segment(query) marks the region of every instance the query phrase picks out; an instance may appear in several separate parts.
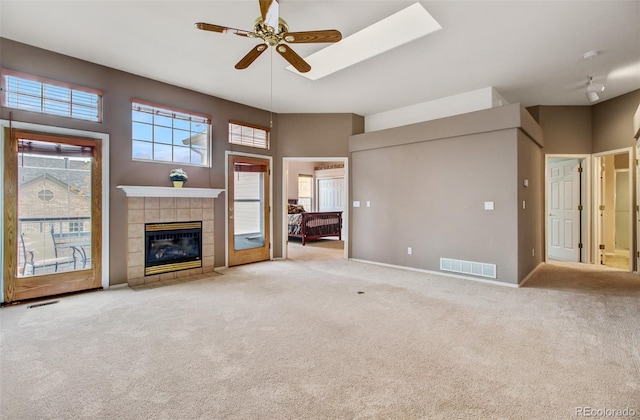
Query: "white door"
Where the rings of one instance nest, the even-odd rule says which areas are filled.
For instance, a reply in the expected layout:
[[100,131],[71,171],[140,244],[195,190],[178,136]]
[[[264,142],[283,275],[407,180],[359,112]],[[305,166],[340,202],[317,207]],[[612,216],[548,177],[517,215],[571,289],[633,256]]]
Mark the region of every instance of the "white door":
[[547,236],[548,252],[549,258],[578,262],[580,257],[579,238],[580,231],[579,210],[579,159],[568,159],[566,160],[550,160],[548,166],[548,215],[547,223],[548,229]]
[[318,212],[333,211],[344,211],[344,178],[320,178],[318,181]]

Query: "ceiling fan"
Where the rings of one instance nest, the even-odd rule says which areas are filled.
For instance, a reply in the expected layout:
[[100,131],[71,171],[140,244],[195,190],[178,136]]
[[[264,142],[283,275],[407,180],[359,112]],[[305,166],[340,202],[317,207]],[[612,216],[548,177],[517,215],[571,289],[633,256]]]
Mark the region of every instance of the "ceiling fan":
[[279,15],[279,5],[278,0],[259,0],[261,16],[256,19],[253,32],[239,29],[230,28],[202,22],[195,23],[196,28],[203,30],[227,34],[232,34],[249,38],[259,38],[265,42],[256,46],[235,65],[235,69],[245,69],[255,61],[269,46],[274,47],[279,54],[301,73],[311,71],[311,66],[291,48],[281,42],[292,43],[334,43],[340,41],[342,36],[338,30],[325,30],[298,32],[290,32],[287,24]]

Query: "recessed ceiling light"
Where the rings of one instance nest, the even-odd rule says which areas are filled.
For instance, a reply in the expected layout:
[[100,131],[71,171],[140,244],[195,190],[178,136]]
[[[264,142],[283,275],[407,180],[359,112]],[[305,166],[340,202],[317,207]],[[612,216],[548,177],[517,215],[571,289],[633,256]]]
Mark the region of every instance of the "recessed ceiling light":
[[373,57],[424,36],[442,29],[440,25],[424,8],[420,3],[416,3],[343,39],[339,42],[304,58],[311,66],[311,70],[306,73],[298,73],[292,65],[286,68],[293,71],[312,80],[316,80]]

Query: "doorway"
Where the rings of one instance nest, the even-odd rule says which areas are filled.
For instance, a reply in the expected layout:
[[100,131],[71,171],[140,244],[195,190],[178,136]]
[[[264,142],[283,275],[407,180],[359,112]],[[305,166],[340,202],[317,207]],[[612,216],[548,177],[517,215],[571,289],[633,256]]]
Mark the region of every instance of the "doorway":
[[4,128],[4,191],[5,207],[3,228],[4,232],[4,301],[9,302],[98,288],[102,287],[102,144],[101,139],[63,136],[55,134]]
[[227,154],[227,201],[228,227],[227,266],[233,266],[262,261],[271,259],[271,219],[270,215],[271,201],[271,158],[260,157],[251,155]]
[[546,260],[554,260],[585,263],[589,261],[589,205],[589,191],[587,183],[589,168],[588,155],[546,155],[545,160],[545,196]]
[[597,215],[595,219],[595,242],[597,246],[596,260],[598,264],[627,271],[633,271],[632,245],[633,241],[633,182],[630,171],[632,167],[631,149],[627,148],[594,155],[594,160],[595,211]]
[[[332,250],[334,258],[348,258],[348,173],[348,158],[283,158],[283,227],[283,258],[290,258],[292,254],[296,256],[313,257],[308,253],[313,253],[314,249]],[[340,237],[333,235],[306,242],[302,247],[300,238],[288,235],[291,228],[295,229],[296,214],[288,214],[289,204],[296,204],[304,206],[305,211],[318,212],[341,212],[342,222],[342,233]],[[308,184],[311,188],[303,187]]]

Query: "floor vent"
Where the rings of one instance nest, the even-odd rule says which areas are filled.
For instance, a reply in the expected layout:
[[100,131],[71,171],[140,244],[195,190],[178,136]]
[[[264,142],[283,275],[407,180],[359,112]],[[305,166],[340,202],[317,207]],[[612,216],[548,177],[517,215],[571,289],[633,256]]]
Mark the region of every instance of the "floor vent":
[[55,301],[51,301],[34,304],[27,306],[27,309],[35,308],[45,306],[59,303],[59,300],[53,300]]
[[440,258],[440,270],[485,277],[492,278],[497,278],[496,264],[492,264],[475,262],[446,258]]

